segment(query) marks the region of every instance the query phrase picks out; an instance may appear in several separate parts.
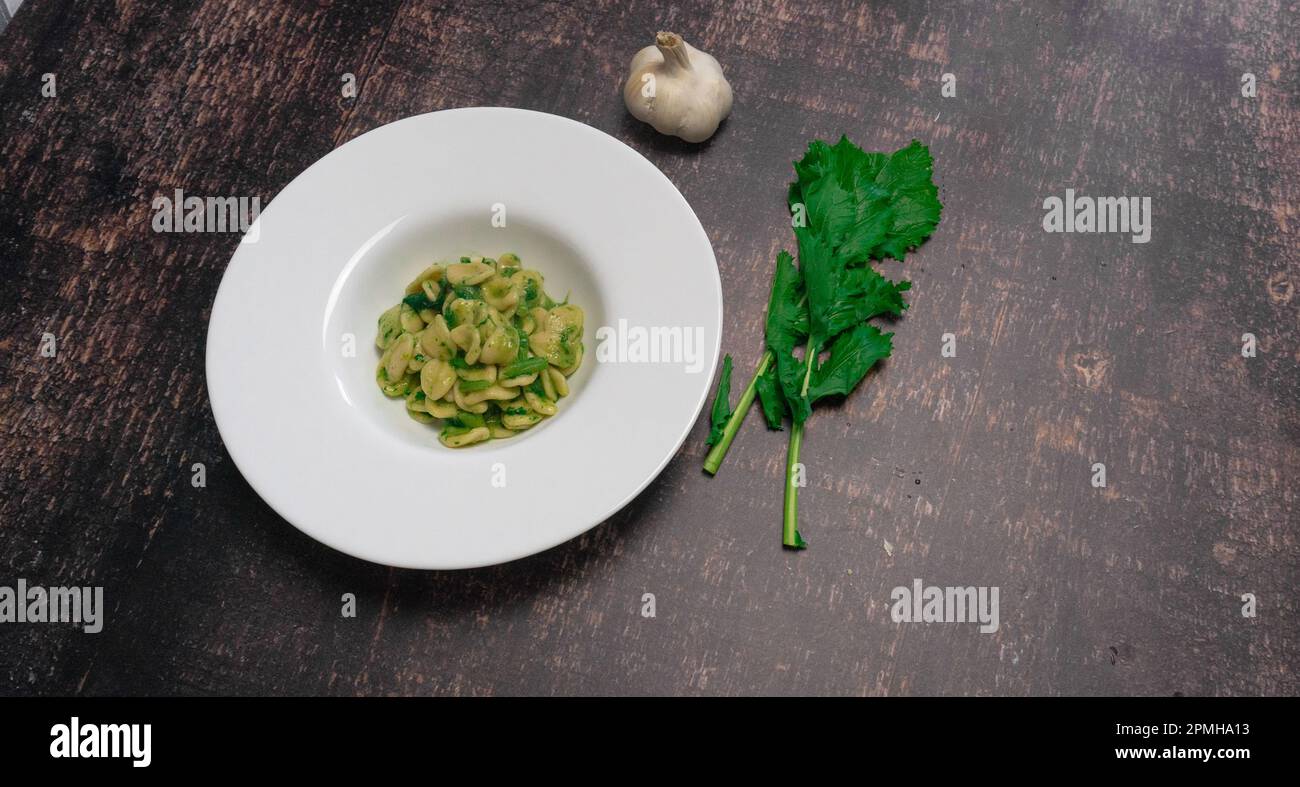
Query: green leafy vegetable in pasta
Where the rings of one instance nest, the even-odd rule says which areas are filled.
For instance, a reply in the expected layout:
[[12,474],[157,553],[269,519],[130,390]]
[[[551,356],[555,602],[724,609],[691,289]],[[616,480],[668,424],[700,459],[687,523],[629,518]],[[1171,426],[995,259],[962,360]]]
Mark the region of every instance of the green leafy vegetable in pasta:
[[537,373],[547,368],[548,362],[543,358],[536,358],[534,357],[516,361],[510,365],[501,370],[501,376],[505,378],[510,378]]
[[890,281],[869,265],[872,260],[900,258],[927,239],[938,224],[942,208],[933,179],[933,161],[927,148],[916,141],[892,153],[865,152],[844,137],[833,145],[815,139],[802,159],[794,163],[796,178],[788,193],[799,257],[798,267],[788,252],[778,254],[769,301],[765,331],[766,350],[735,412],[719,425],[715,406],[704,470],[716,474],[755,394],[768,427],[778,431],[787,417],[790,421],[782,544],[794,549],[807,547],[797,528],[797,471],[805,424],[813,404],[827,396],[848,396],[874,366],[892,353],[892,333],[883,333],[868,321],[877,317],[899,317],[907,306],[902,297],[911,283]]

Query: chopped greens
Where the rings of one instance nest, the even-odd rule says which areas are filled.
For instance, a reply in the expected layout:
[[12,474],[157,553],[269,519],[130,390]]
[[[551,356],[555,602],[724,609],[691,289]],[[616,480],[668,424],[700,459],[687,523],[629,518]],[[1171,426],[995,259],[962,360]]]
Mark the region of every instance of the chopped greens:
[[500,373],[501,377],[509,379],[540,372],[548,367],[548,361],[544,358],[539,358],[535,357],[517,361],[503,368]]
[[403,303],[407,304],[417,311],[428,308],[437,309],[441,307],[433,301],[431,301],[423,291],[419,291],[403,298]]

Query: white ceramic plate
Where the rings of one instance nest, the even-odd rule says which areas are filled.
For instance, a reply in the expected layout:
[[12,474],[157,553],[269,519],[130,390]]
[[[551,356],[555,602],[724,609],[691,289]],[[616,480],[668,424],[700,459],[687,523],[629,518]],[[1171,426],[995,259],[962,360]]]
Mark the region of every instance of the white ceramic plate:
[[[517,559],[564,542],[608,518],[647,486],[675,454],[704,405],[718,355],[722,309],[720,279],[709,241],[693,211],[667,178],[635,151],[597,129],[557,116],[507,108],[470,108],[417,115],[371,131],[328,154],[291,182],[263,212],[233,257],[219,288],[208,329],[207,374],[212,411],[228,451],[254,490],[285,519],[312,537],[347,554],[393,566],[434,569],[469,568]],[[431,262],[509,252],[544,274],[548,291],[584,308],[586,356],[557,415],[519,436],[458,450],[442,447],[435,429],[406,416],[402,400],[385,398],[374,383],[376,319],[401,298],[406,284]],[[601,326],[683,329],[704,339],[695,356],[644,363],[601,361],[596,333]]]

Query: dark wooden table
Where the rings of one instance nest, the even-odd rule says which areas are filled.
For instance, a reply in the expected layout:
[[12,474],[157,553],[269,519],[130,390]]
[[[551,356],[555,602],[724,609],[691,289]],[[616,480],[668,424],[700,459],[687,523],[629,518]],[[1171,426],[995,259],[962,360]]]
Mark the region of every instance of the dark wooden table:
[[[1297,313],[1300,143],[1296,4],[1288,2],[1089,3],[733,2],[698,5],[640,2],[465,4],[27,0],[0,41],[0,584],[104,585],[105,631],[91,636],[69,625],[0,624],[0,692],[7,694],[745,694],[1295,694],[1300,687],[1296,590],[1300,493],[1300,320]],[[577,118],[624,140],[663,170],[695,208],[717,251],[727,301],[723,346],[746,374],[759,355],[768,277],[777,251],[793,243],[782,200],[792,161],[812,138],[846,134],[867,148],[892,149],[916,137],[932,145],[946,214],[931,243],[889,273],[912,278],[911,309],[897,327],[895,357],[845,404],[816,411],[804,447],[810,482],[801,499],[807,553],[783,552],[778,541],[785,442],[751,414],[719,478],[702,475],[703,422],[657,481],[611,521],[552,551],[493,569],[446,573],[388,570],[321,547],[277,517],[253,492],[227,456],[207,405],[203,362],[207,317],[236,235],[153,233],[151,200],[172,193],[273,197],[301,170],[348,139],[403,116],[465,105],[514,105]],[[696,147],[658,136],[626,115],[619,93],[628,58],[659,29],[672,29],[720,59],[737,95],[735,113],[710,143]],[[1000,586],[1001,629],[893,623],[889,591],[916,578],[929,584]],[[1151,197],[1153,237],[1044,233],[1042,201],[1071,187],[1081,194]],[[357,617],[340,616],[342,594],[357,594]],[[343,73],[355,74],[360,95],[341,97]],[[191,486],[194,462],[207,465],[207,487]],[[56,358],[39,354],[45,332],[58,338]],[[1093,463],[1106,464],[1107,487],[1091,485]],[[1257,356],[1242,357],[1242,334],[1257,336]],[[956,357],[940,355],[943,333],[956,335]],[[642,617],[642,594],[655,594],[657,616]],[[941,96],[942,74],[955,74],[956,97]],[[56,74],[57,96],[42,97],[44,73]],[[1257,616],[1242,616],[1243,594],[1255,594]],[[1257,95],[1241,95],[1245,72],[1255,74]]]

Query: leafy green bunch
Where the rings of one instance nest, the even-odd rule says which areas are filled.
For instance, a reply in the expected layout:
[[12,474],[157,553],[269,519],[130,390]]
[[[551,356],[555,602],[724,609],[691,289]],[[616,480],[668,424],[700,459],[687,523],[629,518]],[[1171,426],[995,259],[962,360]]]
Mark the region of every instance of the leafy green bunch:
[[934,163],[927,147],[915,141],[893,153],[865,152],[843,136],[835,145],[814,139],[803,159],[794,163],[797,179],[790,185],[788,197],[799,257],[798,267],[787,251],[778,254],[768,306],[765,333],[767,349],[734,412],[729,406],[731,358],[725,358],[711,417],[705,471],[715,475],[756,395],[769,429],[780,430],[786,417],[791,421],[785,485],[783,545],[797,550],[808,546],[797,529],[797,492],[796,475],[805,424],[814,404],[825,397],[849,395],[876,363],[892,354],[892,333],[883,333],[868,321],[879,316],[898,317],[907,306],[901,295],[911,287],[909,281],[891,282],[869,265],[872,260],[899,259],[933,234],[942,210],[932,178]]

